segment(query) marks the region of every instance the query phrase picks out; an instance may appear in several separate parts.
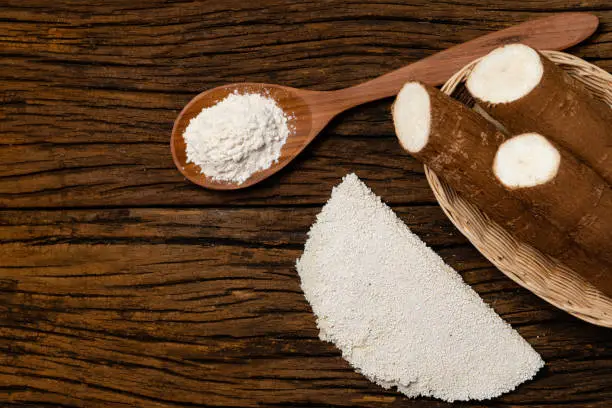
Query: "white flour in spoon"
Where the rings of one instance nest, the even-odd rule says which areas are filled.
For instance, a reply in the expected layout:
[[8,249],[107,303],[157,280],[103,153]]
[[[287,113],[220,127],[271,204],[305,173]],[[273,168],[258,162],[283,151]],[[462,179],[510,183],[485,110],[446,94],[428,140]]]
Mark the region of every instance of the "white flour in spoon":
[[212,107],[204,109],[190,121],[183,135],[186,144],[187,162],[195,164],[200,167],[202,173],[215,180],[241,184],[254,173],[268,168],[279,159],[282,147],[285,143],[290,132],[288,124],[289,118],[275,100],[268,96],[260,94],[246,94],[232,93]]
[[532,378],[544,364],[538,353],[467,285],[457,273],[429,248],[354,174],[350,174],[335,188],[312,228],[302,256],[297,262],[302,288],[316,316],[321,339],[334,343],[342,352],[344,358],[359,372],[385,388],[395,387],[407,396],[430,396],[447,401],[489,399],[512,390],[521,383]]

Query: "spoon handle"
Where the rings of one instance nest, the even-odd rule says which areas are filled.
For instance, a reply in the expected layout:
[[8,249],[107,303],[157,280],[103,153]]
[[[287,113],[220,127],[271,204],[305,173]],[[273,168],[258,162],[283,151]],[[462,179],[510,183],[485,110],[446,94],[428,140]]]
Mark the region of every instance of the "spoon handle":
[[584,40],[594,33],[598,25],[598,19],[594,14],[579,12],[557,14],[529,21],[498,31],[485,35],[435,54],[414,63],[352,87],[334,91],[332,100],[336,102],[338,108],[344,110],[371,101],[396,95],[404,84],[411,80],[417,80],[432,86],[439,86],[448,80],[458,70],[475,59],[483,56],[494,49],[505,44],[520,42],[537,49],[550,50],[561,50],[572,46]]

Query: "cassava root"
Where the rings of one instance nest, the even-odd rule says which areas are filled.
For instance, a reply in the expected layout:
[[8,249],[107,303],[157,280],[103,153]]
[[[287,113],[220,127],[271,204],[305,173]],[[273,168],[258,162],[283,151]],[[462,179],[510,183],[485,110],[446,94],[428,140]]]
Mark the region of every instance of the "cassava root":
[[[559,260],[595,284],[604,282],[600,277],[612,273],[612,266],[594,257],[576,244],[570,237],[541,215],[533,212],[528,204],[515,197],[500,184],[494,175],[492,167],[497,149],[507,138],[482,116],[434,88],[414,81],[405,85],[398,95],[392,110],[395,128],[400,143],[406,151],[425,164],[457,191],[486,213],[489,217],[518,239]],[[612,283],[598,285],[599,289],[612,295]]]
[[539,52],[521,44],[512,44],[496,49],[486,56],[475,66],[466,83],[468,89],[481,108],[498,121],[513,134],[536,132],[556,142],[592,167],[608,184],[612,184],[612,110],[609,105],[591,95],[585,87],[566,72]]
[[509,138],[499,147],[494,161],[493,170],[500,183],[512,194],[530,206],[534,212],[541,215],[566,234],[579,245],[608,262],[612,262],[612,190],[608,184],[588,166],[578,160],[570,153],[561,147],[552,143],[543,136],[536,133],[527,133]]

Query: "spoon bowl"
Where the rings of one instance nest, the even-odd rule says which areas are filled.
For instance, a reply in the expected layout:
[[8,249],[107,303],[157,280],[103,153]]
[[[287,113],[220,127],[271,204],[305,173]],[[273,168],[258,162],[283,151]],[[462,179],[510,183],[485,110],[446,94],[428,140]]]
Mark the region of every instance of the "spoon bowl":
[[[326,119],[319,113],[316,117],[316,124],[310,106],[318,100],[324,99],[323,94],[329,93],[303,90],[273,84],[255,83],[237,83],[225,85],[208,90],[199,94],[190,101],[179,114],[174,124],[171,139],[171,149],[174,163],[183,175],[192,182],[208,189],[223,190],[230,190],[248,187],[255,184],[282,169],[314,139],[320,130],[332,117],[328,117],[324,124],[320,121]],[[278,104],[288,117],[288,125],[290,132],[281,150],[279,159],[268,168],[254,173],[247,180],[240,184],[214,179],[202,173],[199,166],[187,162],[186,145],[183,135],[190,121],[204,109],[211,107],[234,92],[242,94],[249,93],[255,93],[269,96]]]
[[[257,83],[240,83],[221,86],[201,93],[191,100],[180,113],[174,124],[171,139],[172,156],[179,171],[192,182],[208,189],[231,190],[248,187],[261,181],[282,169],[309,144],[334,116],[347,109],[371,101],[395,95],[407,81],[420,81],[431,86],[441,86],[456,72],[464,66],[498,47],[512,43],[522,43],[538,50],[562,50],[572,46],[589,37],[598,27],[598,18],[590,13],[572,13],[557,14],[519,24],[475,39],[448,49],[374,79],[349,88],[325,92],[304,90],[277,85]],[[183,134],[189,122],[203,110],[216,104],[232,92],[265,94],[273,98],[289,117],[290,134],[282,148],[279,159],[268,168],[257,172],[241,184],[215,180],[202,173],[198,165],[187,163],[186,146]]]

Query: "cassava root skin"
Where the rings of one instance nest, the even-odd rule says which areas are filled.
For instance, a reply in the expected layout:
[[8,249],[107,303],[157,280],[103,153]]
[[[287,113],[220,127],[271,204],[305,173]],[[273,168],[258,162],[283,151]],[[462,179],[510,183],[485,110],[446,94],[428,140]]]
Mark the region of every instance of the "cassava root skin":
[[[564,234],[559,233],[554,239],[549,239],[550,234],[546,230],[550,226],[547,221],[534,218],[523,203],[514,198],[497,183],[491,169],[497,148],[505,139],[504,135],[485,119],[462,104],[434,88],[418,83],[407,83],[400,92],[393,107],[393,118],[400,143],[412,155],[427,165],[455,189],[489,214],[494,219],[522,239],[540,243],[542,249],[546,248],[549,254],[556,255],[564,252],[570,245]],[[422,121],[422,118],[406,117],[403,105],[410,102],[413,96],[420,97],[420,90],[425,91],[430,106],[428,126],[427,143],[417,151],[409,147],[410,143],[400,121],[408,120],[409,122]],[[421,132],[420,124],[416,131]]]
[[[483,109],[502,124],[513,134],[537,132],[556,142],[592,167],[608,184],[612,184],[612,109],[604,102],[591,95],[587,89],[561,68],[540,53],[522,44],[513,44],[496,49],[486,56],[476,66],[470,75],[466,84],[469,91]],[[541,76],[535,84],[526,84],[526,92],[502,103],[499,95],[509,95],[513,92],[508,88],[512,86],[516,87],[521,78],[512,77],[523,75],[526,82],[533,81],[536,70],[541,70]],[[534,75],[525,75],[526,66],[517,66],[514,61],[520,54],[525,54],[525,64],[531,64]],[[495,80],[496,75],[505,77],[509,80]],[[535,60],[526,54],[538,53]],[[490,63],[492,58],[497,59],[497,64]]]
[[[507,140],[499,147],[494,163],[493,170],[500,183],[512,194],[527,204],[537,213],[548,219],[552,224],[565,233],[579,245],[608,262],[612,262],[612,190],[608,184],[588,166],[575,158],[571,153],[536,133],[526,133]],[[546,156],[544,148],[555,150],[560,160],[556,161],[553,174],[541,164]],[[539,178],[544,181],[520,185],[508,182],[508,177],[502,175],[514,173],[523,175],[526,180]],[[549,145],[541,148],[537,145],[543,141]],[[522,161],[522,166],[511,165]]]
[[[407,83],[400,92],[392,108],[393,118],[398,138],[403,147],[412,155],[425,164],[457,191],[485,212],[492,219],[518,239],[555,258],[574,270],[591,282],[601,281],[600,276],[612,273],[612,266],[588,254],[565,234],[544,218],[530,211],[529,206],[509,193],[496,179],[493,173],[492,166],[498,146],[505,140],[505,136],[483,117],[465,106],[434,88],[418,83]],[[406,101],[410,101],[413,95],[420,97],[422,90],[426,91],[430,109],[429,118],[425,118],[427,131],[426,142],[421,148],[411,149],[410,121],[417,121],[416,134],[421,138],[424,118],[414,118],[405,115]],[[612,296],[612,284],[608,286],[598,286],[601,290]],[[419,111],[409,108],[407,113]]]

